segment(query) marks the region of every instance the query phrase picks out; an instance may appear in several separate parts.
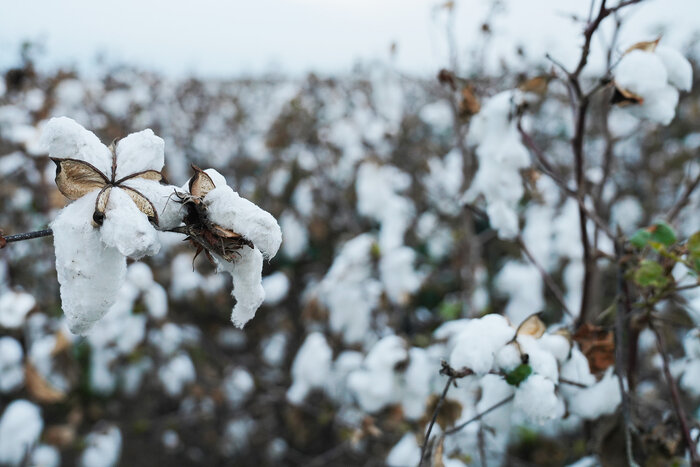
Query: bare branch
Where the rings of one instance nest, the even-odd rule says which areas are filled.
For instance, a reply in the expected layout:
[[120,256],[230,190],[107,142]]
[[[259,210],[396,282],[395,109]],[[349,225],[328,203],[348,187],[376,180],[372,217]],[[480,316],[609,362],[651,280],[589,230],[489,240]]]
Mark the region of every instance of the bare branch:
[[453,434],[461,430],[468,425],[474,422],[479,420],[489,413],[504,405],[508,403],[514,399],[514,395],[511,395],[502,400],[484,411],[465,422],[451,429],[445,431],[444,434],[445,436]]
[[6,236],[0,235],[0,249],[4,248],[8,243],[10,243],[27,240],[49,236],[53,235],[53,231],[50,229],[46,229],[37,231],[29,232]]

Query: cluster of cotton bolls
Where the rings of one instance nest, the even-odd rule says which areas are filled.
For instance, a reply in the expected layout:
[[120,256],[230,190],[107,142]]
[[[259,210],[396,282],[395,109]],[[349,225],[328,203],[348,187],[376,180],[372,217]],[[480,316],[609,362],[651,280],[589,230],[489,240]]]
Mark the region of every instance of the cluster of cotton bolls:
[[[401,337],[394,335],[383,336],[371,346],[366,354],[351,350],[343,351],[335,357],[325,337],[317,332],[309,335],[297,353],[292,368],[293,383],[286,396],[292,404],[301,404],[312,390],[324,391],[331,399],[342,406],[358,409],[363,413],[374,414],[389,406],[399,405],[406,420],[430,420],[429,408],[431,397],[438,397],[448,379],[435,371],[442,359],[446,360],[453,371],[467,375],[457,380],[458,387],[451,389],[446,398],[460,404],[461,415],[454,420],[455,427],[498,404],[503,407],[493,411],[479,423],[492,429],[489,450],[496,453],[506,448],[511,426],[520,422],[541,426],[547,423],[563,423],[570,426],[581,420],[592,420],[615,411],[621,400],[618,382],[611,366],[603,374],[593,375],[588,360],[565,331],[546,332],[538,318],[529,318],[517,328],[501,315],[490,314],[481,318],[450,321],[434,332],[435,343],[426,348],[413,347]],[[406,435],[389,455],[389,465],[410,465],[418,463],[418,441],[421,432]],[[473,432],[471,428],[445,445],[446,457],[456,454],[474,454],[474,441],[463,443]],[[418,425],[425,430],[425,422]],[[561,421],[567,413],[567,422]]]

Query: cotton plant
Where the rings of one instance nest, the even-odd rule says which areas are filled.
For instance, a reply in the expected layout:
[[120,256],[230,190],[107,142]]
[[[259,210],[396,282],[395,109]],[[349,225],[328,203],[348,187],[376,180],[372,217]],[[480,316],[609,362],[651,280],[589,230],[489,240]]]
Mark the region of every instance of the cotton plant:
[[87,334],[117,300],[120,288],[126,277],[126,257],[137,259],[158,253],[160,246],[157,231],[173,231],[185,234],[217,264],[219,270],[229,272],[234,278],[234,296],[237,302],[232,313],[233,324],[240,328],[253,317],[264,298],[261,277],[263,257],[272,258],[280,247],[281,232],[277,223],[271,215],[240,196],[228,186],[224,177],[211,168],[205,171],[196,168],[193,178],[182,188],[167,184],[161,172],[164,164],[164,141],[149,130],[134,133],[106,147],[95,135],[67,117],[53,118],[45,125],[42,140],[56,166],[56,183],[59,189],[72,203],[61,210],[51,225],[56,253],[56,266],[61,293],[62,306],[71,331],[77,334]]

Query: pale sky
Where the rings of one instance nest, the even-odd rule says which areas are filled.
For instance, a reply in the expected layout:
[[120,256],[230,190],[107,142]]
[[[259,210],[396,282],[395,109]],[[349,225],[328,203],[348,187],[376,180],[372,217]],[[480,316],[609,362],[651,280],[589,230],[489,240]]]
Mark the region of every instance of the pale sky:
[[[26,39],[36,40],[46,46],[40,62],[46,66],[67,65],[88,71],[94,67],[95,57],[102,52],[110,62],[125,62],[172,75],[193,74],[204,77],[223,77],[258,74],[269,71],[296,74],[312,71],[331,73],[347,71],[358,61],[388,60],[391,43],[398,44],[394,64],[400,70],[414,74],[429,76],[448,64],[445,27],[447,14],[436,6],[444,2],[432,0],[239,0],[122,0],[115,2],[88,0],[36,0],[23,2],[0,0],[0,69],[16,64],[19,44]],[[517,45],[523,44],[531,58],[541,58],[547,50],[564,62],[573,62],[576,48],[580,42],[580,28],[570,18],[570,13],[587,14],[589,0],[503,0],[507,10],[492,25],[495,39],[486,58],[494,68],[502,57],[511,61]],[[629,17],[621,38],[622,45],[652,38],[660,26],[667,26],[664,42],[676,46],[687,44],[693,34],[700,35],[700,0],[647,0],[643,4],[627,10]],[[478,30],[491,4],[490,0],[456,0],[454,31],[461,63],[466,62],[466,51],[479,44]]]

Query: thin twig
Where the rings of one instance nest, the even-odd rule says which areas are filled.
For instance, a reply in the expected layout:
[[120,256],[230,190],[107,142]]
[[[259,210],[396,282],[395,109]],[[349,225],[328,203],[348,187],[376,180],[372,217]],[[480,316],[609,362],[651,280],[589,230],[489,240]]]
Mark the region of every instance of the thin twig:
[[684,191],[681,196],[671,209],[668,214],[666,219],[670,224],[674,220],[689,201],[690,197],[694,191],[700,184],[700,174],[698,174],[693,181],[686,186]]
[[450,387],[455,379],[455,376],[450,375],[439,400],[438,401],[431,420],[427,430],[423,444],[421,449],[421,453],[420,460],[418,466],[419,467],[423,464],[423,461],[429,444],[430,436],[439,413]]
[[474,422],[479,420],[487,414],[508,403],[514,399],[514,395],[511,395],[502,400],[484,411],[465,422],[451,429],[445,431],[444,434],[445,436],[453,434],[461,430],[468,425]]
[[560,304],[564,312],[573,319],[573,315],[566,304],[563,293],[551,276],[548,274],[542,266],[535,258],[527,247],[522,237],[518,234],[517,241],[524,253],[532,263],[538,270],[544,281],[554,296]]
[[631,303],[628,286],[625,277],[626,267],[622,259],[624,251],[624,243],[619,239],[615,244],[615,251],[618,263],[617,279],[618,293],[618,305],[615,320],[615,371],[617,375],[622,402],[622,409],[626,452],[629,465],[634,466],[638,465],[634,459],[632,445],[632,441],[630,432],[631,424],[630,401],[624,377],[625,371],[625,359],[623,343],[625,339],[626,329],[631,311]]
[[35,231],[5,236],[0,235],[0,249],[4,248],[8,242],[9,243],[50,236],[53,235],[53,231],[50,229],[43,230]]
[[700,460],[698,456],[695,443],[692,438],[690,432],[686,414],[681,402],[679,392],[675,380],[671,374],[669,360],[664,344],[663,337],[652,320],[650,322],[650,327],[654,333],[656,338],[656,343],[658,351],[662,358],[664,375],[670,389],[673,405],[681,426],[682,434],[684,440],[689,451],[692,465],[696,466],[700,465]]

